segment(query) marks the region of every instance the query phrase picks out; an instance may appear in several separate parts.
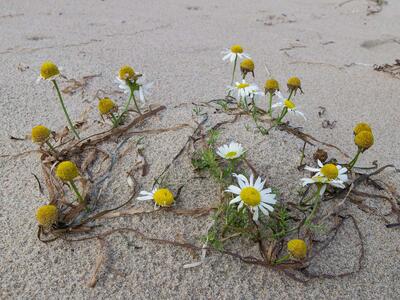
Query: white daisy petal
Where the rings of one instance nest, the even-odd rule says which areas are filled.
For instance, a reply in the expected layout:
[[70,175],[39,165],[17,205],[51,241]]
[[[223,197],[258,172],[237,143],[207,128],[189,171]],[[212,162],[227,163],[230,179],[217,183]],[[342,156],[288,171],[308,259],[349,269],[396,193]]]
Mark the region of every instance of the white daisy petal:
[[233,185],[230,185],[226,191],[229,192],[239,195],[241,191],[242,190],[238,187]]
[[242,200],[241,199],[240,196],[238,196],[236,197],[229,202],[230,205],[238,202]]

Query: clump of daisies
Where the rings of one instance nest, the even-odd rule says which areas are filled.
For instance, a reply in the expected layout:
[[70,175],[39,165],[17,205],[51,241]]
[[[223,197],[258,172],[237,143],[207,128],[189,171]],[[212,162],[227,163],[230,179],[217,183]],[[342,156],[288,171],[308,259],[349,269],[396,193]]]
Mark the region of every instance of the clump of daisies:
[[118,119],[118,123],[128,111],[132,100],[133,100],[135,107],[136,113],[142,114],[142,113],[140,108],[144,105],[146,100],[146,96],[150,94],[150,90],[152,86],[152,83],[147,83],[143,74],[136,72],[130,65],[126,65],[121,67],[116,78],[116,82],[120,85],[119,86],[122,90],[129,95],[129,97],[121,114]]
[[56,90],[61,106],[65,115],[71,131],[72,131],[76,138],[80,139],[79,135],[71,120],[66,107],[62,96],[58,85],[56,80],[61,76],[60,70],[59,69],[57,65],[51,61],[45,61],[42,65],[40,71],[40,75],[38,79],[39,80],[43,80],[51,82],[54,86]]
[[354,142],[358,149],[354,158],[349,162],[348,166],[350,170],[353,168],[359,158],[360,154],[363,153],[371,147],[373,146],[374,142],[374,136],[372,130],[372,129],[368,123],[365,123],[361,122],[363,123],[359,123],[354,127],[353,131],[354,135]]

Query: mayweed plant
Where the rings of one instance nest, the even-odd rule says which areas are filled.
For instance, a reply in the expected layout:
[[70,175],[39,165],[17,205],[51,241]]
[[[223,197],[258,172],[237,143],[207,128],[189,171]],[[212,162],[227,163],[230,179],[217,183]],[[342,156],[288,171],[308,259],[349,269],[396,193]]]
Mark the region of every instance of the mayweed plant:
[[[259,174],[250,161],[253,153],[266,150],[243,145],[229,137],[227,144],[220,142],[221,127],[230,122],[220,123],[210,129],[205,130],[208,116],[200,102],[193,111],[193,118],[203,118],[183,149],[174,157],[173,162],[188,148],[192,149],[191,162],[195,173],[204,173],[196,178],[203,180],[212,179],[219,186],[220,198],[215,206],[206,208],[200,207],[193,211],[185,210],[182,214],[193,215],[200,211],[206,214],[213,212],[212,221],[203,239],[202,261],[189,266],[198,266],[203,262],[208,248],[212,248],[250,263],[282,269],[296,269],[304,272],[315,255],[311,254],[316,231],[323,234],[327,231],[320,220],[336,214],[332,213],[320,218],[320,207],[343,192],[351,193],[351,189],[369,176],[357,177],[360,173],[354,171],[361,154],[373,146],[374,137],[370,124],[358,123],[353,130],[357,150],[352,160],[340,164],[323,149],[318,149],[312,156],[314,163],[302,164],[308,157],[305,152],[310,136],[291,126],[285,121],[288,115],[298,116],[306,120],[304,113],[297,109],[297,96],[303,93],[302,81],[297,77],[290,77],[286,83],[287,91],[282,91],[279,82],[270,74],[264,80],[264,90],[260,89],[255,81],[256,65],[241,45],[234,45],[223,52],[223,60],[233,64],[227,98],[217,102],[223,108],[217,113],[228,113],[252,118],[260,134],[266,134],[275,127],[291,132],[304,141],[300,166],[293,166],[293,172],[310,172],[309,176],[304,177],[295,182],[298,187],[297,193],[282,193],[272,185],[274,174]],[[101,218],[133,215],[149,211],[134,208],[119,212],[114,212],[131,202],[152,201],[155,207],[152,211],[177,212],[184,199],[179,199],[181,187],[176,189],[163,181],[172,163],[155,179],[151,191],[136,189],[137,180],[129,177],[128,184],[133,190],[132,197],[124,204],[87,217],[87,213],[93,211],[102,191],[103,184],[111,175],[112,167],[118,160],[118,150],[127,139],[120,143],[113,154],[106,158],[112,161],[106,173],[100,174],[87,169],[96,162],[98,153],[109,154],[98,147],[103,143],[120,138],[131,128],[166,108],[162,106],[154,109],[145,110],[144,105],[152,83],[147,83],[142,74],[137,72],[128,64],[119,69],[116,79],[119,86],[129,97],[121,107],[109,97],[98,98],[97,108],[101,118],[110,120],[114,128],[90,136],[78,141],[71,139],[63,140],[68,133],[54,132],[42,125],[33,127],[31,133],[32,142],[40,146],[41,160],[49,196],[49,204],[39,207],[36,212],[36,218],[39,225],[39,237],[42,241],[41,234],[53,234],[54,238],[46,241],[51,241],[77,231],[83,233],[95,230],[96,226],[91,224]],[[50,61],[42,63],[39,78],[51,82],[55,88],[70,129],[76,138],[81,139],[67,112],[57,81],[61,76],[59,67]],[[225,250],[226,242],[237,238],[247,239],[259,243],[262,260],[245,257]],[[76,195],[79,203],[66,201],[65,185],[69,187]],[[143,176],[147,175],[145,159],[138,147],[139,163]],[[132,110],[139,115],[125,126],[128,114]],[[166,241],[167,244],[184,246],[195,250],[197,246]],[[289,201],[288,197],[298,196],[298,201]],[[127,175],[134,177],[136,169],[132,169]],[[152,241],[166,242],[162,239],[147,238]],[[75,183],[79,178],[81,193]],[[290,182],[284,181],[281,186],[290,186]],[[240,70],[240,77],[236,78],[238,66]],[[327,147],[340,148],[320,142]],[[264,127],[265,122],[271,125],[268,129]],[[192,142],[193,148],[185,147]],[[105,238],[99,234],[93,237]],[[267,153],[273,157],[274,153]]]

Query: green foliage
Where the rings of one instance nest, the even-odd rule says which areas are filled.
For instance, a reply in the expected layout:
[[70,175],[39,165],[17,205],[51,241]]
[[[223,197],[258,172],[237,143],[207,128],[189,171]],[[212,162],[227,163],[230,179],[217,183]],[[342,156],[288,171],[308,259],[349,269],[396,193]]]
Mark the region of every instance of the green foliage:
[[276,205],[274,211],[271,215],[269,219],[267,224],[267,228],[269,228],[273,231],[272,238],[275,239],[280,239],[284,237],[290,232],[289,229],[289,223],[290,217],[289,213],[285,207]]

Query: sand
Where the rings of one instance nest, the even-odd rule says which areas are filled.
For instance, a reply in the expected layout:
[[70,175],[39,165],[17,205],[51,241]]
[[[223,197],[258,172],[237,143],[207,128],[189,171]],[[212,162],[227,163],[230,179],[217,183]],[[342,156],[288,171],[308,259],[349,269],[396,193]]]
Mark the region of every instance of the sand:
[[[91,126],[84,134],[99,129],[95,93],[100,88],[110,92],[118,89],[114,79],[119,66],[129,63],[155,83],[149,103],[166,105],[167,109],[139,129],[168,127],[186,123],[194,126],[191,104],[223,96],[230,74],[230,67],[222,62],[220,51],[234,43],[241,43],[256,61],[256,82],[262,86],[266,76],[263,64],[267,64],[274,76],[283,83],[289,75],[298,75],[302,80],[305,94],[299,97],[298,106],[308,117],[307,123],[294,118],[290,121],[324,141],[340,146],[346,153],[355,153],[351,129],[357,121],[366,121],[372,124],[377,142],[361,159],[360,164],[367,165],[377,159],[380,165],[393,163],[400,167],[400,138],[398,108],[399,81],[391,75],[373,71],[372,64],[393,63],[399,56],[400,2],[391,0],[379,14],[367,15],[369,1],[357,0],[342,4],[338,1],[187,1],[57,1],[2,1],[0,17],[0,112],[0,151],[3,156],[36,148],[28,141],[10,141],[9,135],[22,137],[29,133],[32,126],[41,123],[59,131],[65,123],[52,89],[45,83],[35,84],[40,64],[46,59],[53,59],[68,78],[80,79],[84,76],[98,74],[84,90],[66,98],[73,120],[79,119],[82,112],[89,107],[88,119]],[[107,263],[101,270],[95,289],[86,287],[99,249],[97,242],[70,243],[62,241],[44,245],[36,237],[37,227],[33,212],[47,201],[39,192],[32,173],[40,175],[39,159],[35,154],[15,159],[0,158],[0,299],[133,299],[191,298],[288,299],[395,299],[399,293],[400,233],[399,229],[387,229],[379,217],[363,212],[352,204],[346,204],[346,212],[357,218],[365,243],[365,258],[361,272],[346,278],[315,280],[306,285],[292,280],[280,273],[245,264],[235,259],[216,254],[209,255],[205,264],[199,268],[183,269],[183,265],[194,261],[190,253],[182,249],[146,242],[128,233],[107,237]],[[250,119],[242,119],[232,126],[225,126],[219,143],[235,139],[249,149],[248,156],[261,174],[282,192],[281,201],[292,199],[302,174],[293,170],[297,163],[302,142],[283,132],[274,131],[267,138],[246,129]],[[198,244],[210,221],[208,217],[190,218],[162,213],[115,219],[103,223],[105,228],[129,227],[138,228],[150,236],[184,240]],[[144,136],[144,152],[150,167],[148,176],[138,177],[141,188],[149,189],[152,182],[185,143],[193,129],[185,128],[181,130]],[[187,155],[172,166],[168,179],[174,188],[185,182],[178,206],[188,208],[213,205],[217,198],[217,186],[210,180],[203,181],[194,178]],[[337,273],[356,267],[360,244],[350,222],[339,234],[332,247],[324,252],[315,267],[315,271]],[[127,201],[131,193],[125,175],[136,159],[135,151],[118,163],[99,203],[99,209],[110,208]],[[226,245],[253,254],[257,252],[257,246],[249,242]],[[399,188],[399,175],[390,170],[379,176]],[[382,214],[389,211],[387,204],[369,200]],[[324,119],[337,122],[332,129],[321,127]],[[229,117],[211,115],[210,125]],[[135,203],[131,206],[151,208],[151,203]],[[307,162],[311,163],[313,148],[307,151]],[[325,116],[319,118],[320,105],[326,108]],[[137,141],[138,135],[128,141],[129,146]],[[124,97],[114,93],[121,105]]]

